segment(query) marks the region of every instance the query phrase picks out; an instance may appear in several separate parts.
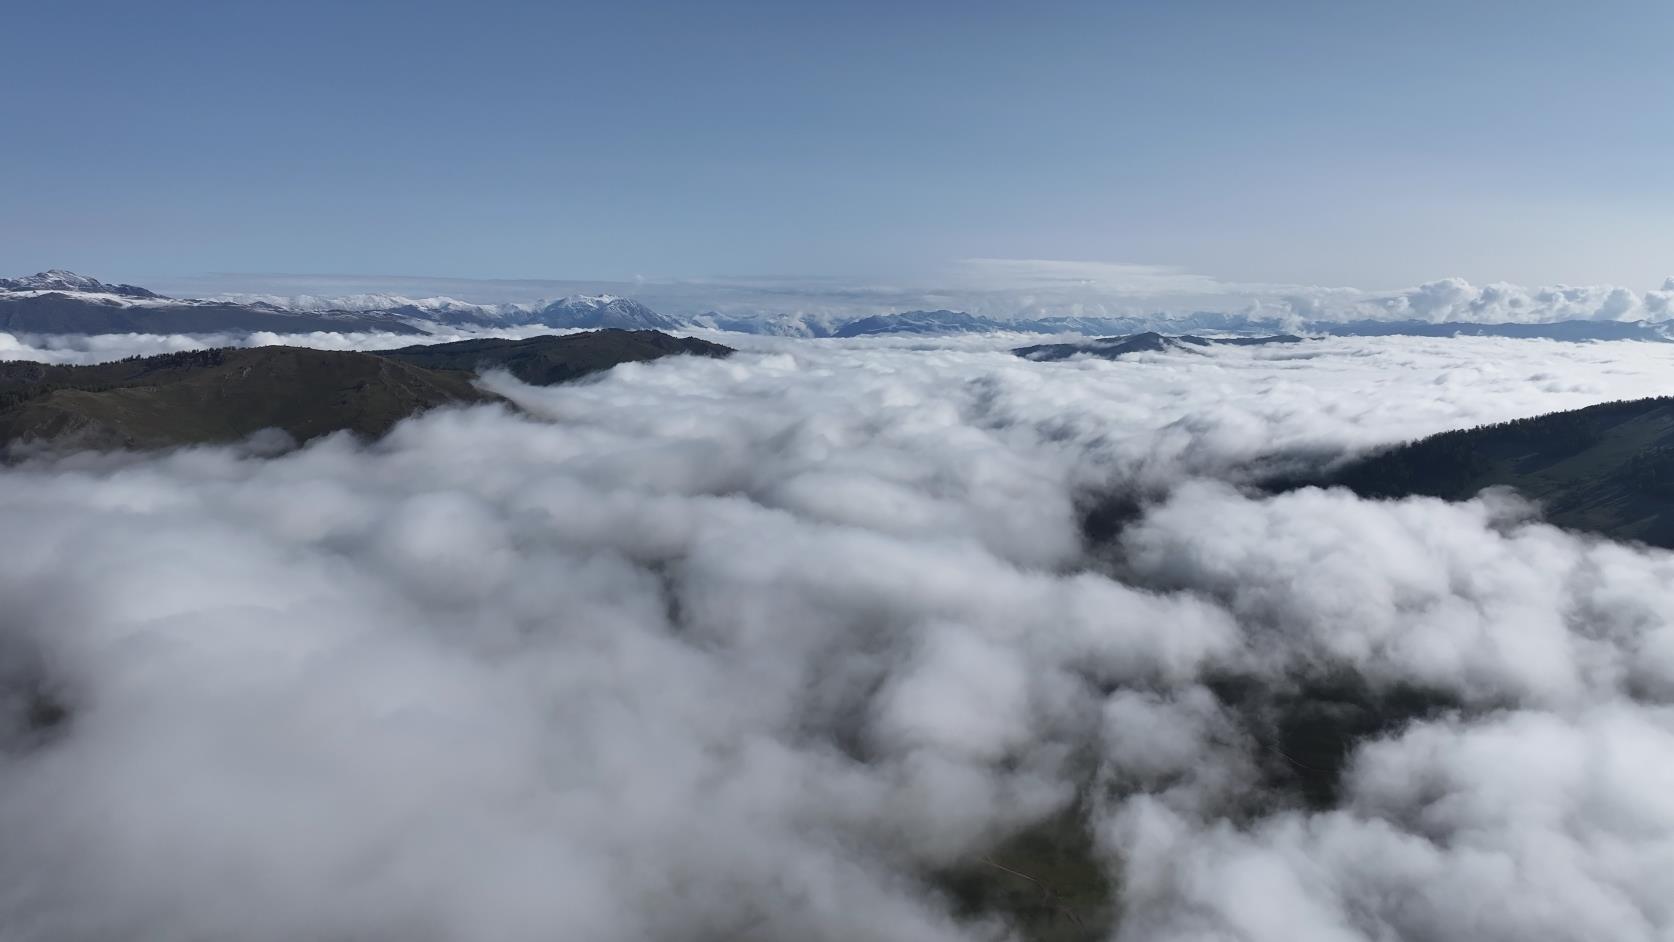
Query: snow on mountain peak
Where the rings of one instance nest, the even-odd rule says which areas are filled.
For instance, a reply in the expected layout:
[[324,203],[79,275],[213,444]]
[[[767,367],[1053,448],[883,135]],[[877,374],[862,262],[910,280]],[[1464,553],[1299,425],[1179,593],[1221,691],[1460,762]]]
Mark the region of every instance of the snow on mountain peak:
[[25,280],[41,286],[62,286],[71,287],[87,290],[96,290],[105,286],[98,279],[61,269],[51,269],[32,276],[28,276]]
[[0,278],[0,290],[11,291],[38,291],[88,293],[104,294],[130,298],[161,298],[156,293],[134,285],[105,283],[93,277],[62,269],[49,270],[17,278]]
[[658,313],[632,299],[607,294],[564,297],[551,302],[538,310],[535,315],[539,322],[556,327],[647,329],[665,330],[678,329],[683,326],[681,321]]
[[550,303],[554,305],[560,305],[573,308],[582,307],[590,308],[605,307],[620,301],[628,300],[618,296],[607,294],[597,295],[578,295],[562,297]]

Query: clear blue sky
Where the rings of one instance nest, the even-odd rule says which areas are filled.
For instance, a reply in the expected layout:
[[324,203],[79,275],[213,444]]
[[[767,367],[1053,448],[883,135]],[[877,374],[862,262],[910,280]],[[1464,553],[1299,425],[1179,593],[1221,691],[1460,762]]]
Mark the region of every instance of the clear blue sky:
[[1392,287],[1455,273],[1478,281],[1659,283],[1674,267],[1674,2],[1130,3],[775,3],[67,2],[10,4],[0,65],[0,266],[8,274],[56,265],[126,280],[218,272],[376,273],[496,278],[608,278],[775,274],[907,277],[966,257],[1172,264],[1225,279]]

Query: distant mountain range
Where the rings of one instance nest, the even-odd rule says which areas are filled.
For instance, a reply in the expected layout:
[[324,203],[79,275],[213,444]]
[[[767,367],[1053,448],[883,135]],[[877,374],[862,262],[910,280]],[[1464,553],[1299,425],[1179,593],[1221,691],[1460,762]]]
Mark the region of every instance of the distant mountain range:
[[983,333],[1017,329],[1007,322],[949,310],[930,311],[910,311],[905,313],[877,315],[858,318],[836,326],[831,332],[830,336],[843,338],[892,334],[936,335],[966,333]]
[[216,348],[82,366],[0,361],[0,447],[151,448],[240,441],[263,429],[279,429],[298,443],[340,430],[370,438],[380,436],[401,419],[438,406],[480,403],[498,399],[472,383],[476,371],[503,368],[526,382],[542,385],[567,381],[620,364],[683,354],[723,358],[734,351],[721,345],[649,331],[605,330],[521,340],[485,339],[372,352],[325,351],[299,347]]
[[421,334],[426,332],[410,320],[385,313],[347,310],[295,311],[271,305],[169,298],[137,286],[105,283],[94,278],[59,269],[20,278],[0,280],[0,331],[28,334],[105,334],[128,333],[173,334],[244,334],[260,331],[283,333],[384,331],[405,334]]
[[477,304],[450,298],[415,299],[388,295],[361,295],[337,299],[236,296],[205,300],[168,298],[136,285],[106,283],[84,275],[57,269],[19,278],[0,279],[0,331],[29,334],[340,332],[430,333],[439,329],[536,326],[564,329],[686,330],[699,329],[791,337],[848,338],[879,336],[937,336],[998,332],[1124,337],[1147,333],[1196,335],[1203,332],[1267,335],[1285,333],[1345,336],[1492,336],[1567,340],[1671,340],[1665,324],[1637,321],[1577,320],[1538,324],[1365,320],[1344,322],[1291,320],[1214,312],[1121,316],[990,317],[949,310],[913,311],[857,316],[790,314],[747,317],[712,313],[682,318],[659,313],[632,299],[608,295],[569,297],[531,304]]
[[38,274],[12,279],[0,277],[0,291],[17,292],[39,291],[54,292],[102,293],[125,298],[140,299],[161,299],[161,295],[137,286],[124,284],[107,284],[91,277],[60,269],[52,269]]
[[1247,346],[1298,343],[1304,338],[1287,334],[1259,337],[1206,338],[1193,335],[1167,336],[1154,332],[1144,332],[1128,336],[1100,338],[1083,343],[1070,343],[1035,345],[1014,348],[1013,353],[1023,358],[1042,362],[1063,360],[1078,356],[1089,356],[1106,359],[1117,359],[1123,356],[1143,352],[1187,351],[1198,352],[1203,348],[1218,345]]
[[173,299],[133,285],[115,285],[68,271],[54,270],[20,278],[0,279],[0,331],[44,335],[138,333],[161,334],[218,334],[338,332],[379,332],[420,335],[449,326],[493,327],[532,326],[573,329],[673,330],[689,326],[684,322],[655,312],[631,299],[608,296],[571,297],[531,306],[487,306],[445,299],[414,300],[401,298],[345,299],[345,303],[282,304],[267,300],[225,300]]

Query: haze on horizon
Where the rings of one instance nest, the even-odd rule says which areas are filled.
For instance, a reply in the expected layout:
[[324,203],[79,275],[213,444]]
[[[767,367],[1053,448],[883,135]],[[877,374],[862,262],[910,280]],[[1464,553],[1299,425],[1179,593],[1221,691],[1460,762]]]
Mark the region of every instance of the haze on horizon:
[[371,273],[480,279],[689,280],[727,276],[817,276],[844,284],[930,283],[971,259],[1054,260],[1227,283],[1399,288],[1456,275],[1476,283],[1661,285],[1674,268],[1674,189],[1665,161],[1674,137],[1674,73],[1656,67],[1674,30],[1674,7],[1651,0],[1614,0],[1581,9],[1549,3],[1275,4],[853,4],[830,8],[731,0],[722,3],[406,4],[37,3],[7,12],[14,43],[0,66],[0,115],[13,143],[0,151],[0,270],[14,274],[60,266],[136,283],[178,283],[212,272]]

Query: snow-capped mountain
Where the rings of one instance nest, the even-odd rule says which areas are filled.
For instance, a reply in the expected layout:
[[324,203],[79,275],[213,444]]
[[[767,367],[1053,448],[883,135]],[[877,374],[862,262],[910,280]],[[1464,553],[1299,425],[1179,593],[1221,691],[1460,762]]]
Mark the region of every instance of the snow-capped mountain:
[[446,297],[419,298],[374,294],[337,298],[231,295],[208,299],[173,299],[134,285],[114,284],[66,270],[57,269],[22,277],[0,279],[0,330],[41,334],[286,332],[375,330],[402,333],[421,333],[441,327],[499,327],[529,325],[586,329],[606,328],[670,330],[690,326],[684,321],[663,315],[632,299],[608,295],[567,297],[534,304],[479,304]]
[[496,304],[475,303],[445,296],[418,298],[386,294],[361,294],[333,297],[305,295],[289,296],[266,294],[223,294],[213,299],[222,302],[265,306],[293,312],[318,313],[332,311],[382,312],[426,322],[451,326],[510,326],[531,323],[533,313],[540,305]]
[[1010,324],[967,313],[946,310],[912,311],[896,314],[875,315],[848,321],[833,332],[834,337],[856,337],[883,334],[904,334],[937,335],[964,333],[982,333],[1013,329]]
[[688,326],[685,322],[656,312],[635,300],[609,295],[566,297],[550,302],[533,313],[532,322],[554,327],[595,329],[604,328],[671,330]]
[[1536,337],[1569,341],[1673,339],[1665,322],[1606,320],[1498,323],[1377,319],[1338,321],[1216,312],[1188,312],[1117,316],[1070,315],[997,317],[949,310],[924,310],[857,316],[831,314],[725,315],[713,312],[690,317],[666,316],[631,298],[609,295],[579,295],[528,304],[480,304],[449,297],[412,298],[381,293],[343,297],[227,295],[209,299],[173,299],[134,285],[112,284],[70,271],[55,269],[17,278],[0,278],[0,331],[42,334],[306,332],[378,331],[410,334],[431,333],[444,328],[489,328],[535,326],[570,329],[680,330],[697,328],[773,336],[852,338],[895,335],[929,336],[1000,332],[1109,337],[1196,332],[1253,335],[1284,333],[1350,336],[1475,336]]
[[1276,332],[1287,326],[1274,319],[1210,312],[1120,316],[1064,315],[1041,317],[996,317],[942,309],[912,311],[845,318],[824,317],[816,320],[785,315],[761,318],[727,317],[708,315],[693,319],[701,325],[740,332],[803,336],[857,337],[900,334],[933,336],[971,333],[1006,332],[1095,336],[1128,335],[1152,331],[1193,331]]
[[560,328],[678,329],[690,325],[686,321],[663,315],[634,300],[611,295],[572,296],[529,304],[480,304],[449,297],[414,298],[382,294],[366,294],[337,297],[253,295],[222,295],[219,300],[250,304],[262,304],[289,311],[308,312],[343,311],[376,311],[424,322],[452,326],[512,326],[536,324]]
[[70,292],[105,295],[124,298],[154,300],[166,300],[163,296],[144,288],[126,284],[109,284],[92,277],[61,269],[53,269],[17,278],[0,278],[0,291],[14,292]]
[[376,332],[418,334],[426,332],[411,319],[388,313],[347,310],[301,312],[259,303],[170,298],[137,286],[107,283],[89,276],[56,269],[28,276],[0,279],[0,331],[42,335],[159,334],[235,334],[265,331],[280,333],[332,332]]
[[801,313],[796,314],[748,315],[728,315],[712,311],[688,318],[694,326],[723,331],[772,336],[811,338],[830,337],[840,327],[854,318],[837,315]]
[[1088,356],[1114,360],[1131,354],[1174,352],[1199,353],[1205,348],[1217,345],[1251,346],[1258,345],[1300,343],[1303,339],[1295,335],[1285,334],[1263,337],[1209,338],[1192,335],[1167,336],[1154,332],[1143,332],[1136,335],[1099,338],[1083,343],[1046,344],[1014,348],[1013,353],[1018,356],[1040,362],[1064,360],[1079,356]]

